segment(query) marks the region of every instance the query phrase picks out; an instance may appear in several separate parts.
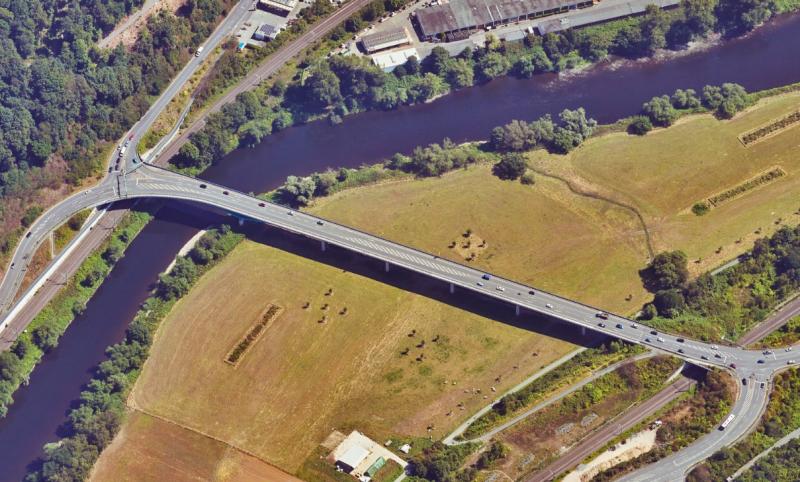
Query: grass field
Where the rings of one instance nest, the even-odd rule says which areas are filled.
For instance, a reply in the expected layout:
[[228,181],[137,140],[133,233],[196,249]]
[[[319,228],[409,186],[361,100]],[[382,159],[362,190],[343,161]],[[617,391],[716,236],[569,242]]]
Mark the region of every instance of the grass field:
[[[643,137],[615,134],[592,139],[568,157],[548,155],[538,150],[531,157],[537,166],[567,177],[579,185],[636,206],[644,217],[651,231],[656,249],[683,249],[692,261],[690,268],[696,273],[708,270],[750,248],[754,239],[771,233],[781,223],[798,224],[800,203],[800,126],[797,125],[746,149],[737,138],[739,134],[796,110],[800,104],[800,92],[762,100],[757,106],[729,121],[719,121],[708,115],[690,117],[667,129],[654,131]],[[694,203],[735,186],[774,166],[781,166],[788,175],[721,205],[703,216],[694,215],[689,209]],[[762,227],[760,236],[754,232]]]
[[[476,315],[346,271],[250,241],[236,248],[226,260],[207,274],[177,306],[164,322],[145,368],[131,395],[134,405],[242,448],[292,473],[335,427],[345,432],[355,427],[381,441],[396,434],[424,436],[429,425],[435,438],[443,435],[465,417],[488,401],[471,390],[476,387],[491,395],[490,386],[501,391],[574,347],[568,343]],[[258,318],[269,302],[285,308],[234,369],[222,360]],[[408,355],[399,354],[408,347]]]
[[103,456],[94,467],[91,480],[96,481],[176,482],[207,481],[246,482],[257,480],[268,480],[272,482],[295,482],[297,479],[253,457],[231,448],[220,442],[175,425],[139,412],[134,412],[128,418],[123,429],[110,446],[103,452]]

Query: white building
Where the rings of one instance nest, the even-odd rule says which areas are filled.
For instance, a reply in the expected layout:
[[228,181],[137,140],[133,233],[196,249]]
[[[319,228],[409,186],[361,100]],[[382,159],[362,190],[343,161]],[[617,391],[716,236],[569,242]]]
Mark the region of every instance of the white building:
[[357,431],[352,431],[332,452],[329,459],[341,470],[360,480],[368,480],[389,460],[393,460],[402,467],[406,467],[407,463],[395,454],[379,444]]
[[411,47],[404,49],[377,53],[370,56],[374,64],[387,72],[391,71],[396,67],[405,63],[412,56],[419,58],[419,54],[415,48]]
[[259,0],[259,6],[269,11],[274,12],[285,15],[287,15],[293,11],[299,0]]

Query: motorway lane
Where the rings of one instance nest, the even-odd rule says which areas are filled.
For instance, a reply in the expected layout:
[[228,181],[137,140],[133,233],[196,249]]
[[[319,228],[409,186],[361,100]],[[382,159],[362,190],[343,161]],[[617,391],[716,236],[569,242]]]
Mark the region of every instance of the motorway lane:
[[159,166],[165,166],[171,157],[177,154],[181,146],[186,143],[190,135],[203,127],[205,119],[208,115],[221,109],[223,105],[234,101],[237,95],[258,85],[261,81],[278,72],[286,63],[305,49],[322,38],[347,18],[363,7],[369,4],[372,0],[350,0],[330,15],[313,25],[311,29],[269,57],[234,87],[201,114],[192,125],[179,135],[152,163]]

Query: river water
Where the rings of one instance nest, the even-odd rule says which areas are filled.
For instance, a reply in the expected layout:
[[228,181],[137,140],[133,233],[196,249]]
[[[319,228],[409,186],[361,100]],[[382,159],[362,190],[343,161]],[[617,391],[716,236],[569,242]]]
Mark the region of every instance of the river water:
[[[800,81],[800,14],[774,22],[749,36],[664,61],[620,62],[603,65],[565,79],[546,74],[529,80],[506,78],[449,95],[433,103],[384,112],[373,112],[352,116],[336,127],[320,122],[291,128],[271,136],[254,149],[238,149],[204,173],[202,177],[245,192],[262,192],[279,186],[288,174],[302,175],[328,167],[357,166],[386,158],[397,152],[409,152],[418,145],[441,141],[445,136],[457,141],[486,138],[493,127],[515,119],[532,120],[546,113],[555,114],[565,108],[585,107],[588,113],[603,124],[636,113],[646,99],[682,88],[700,89],[703,85],[737,82],[754,91]],[[105,347],[122,339],[126,326],[161,271],[167,266],[183,244],[209,220],[198,211],[167,205],[136,239],[80,317],[75,320],[54,351],[47,355],[31,376],[30,385],[19,390],[7,417],[0,422],[0,481],[21,481],[29,463],[41,455],[41,445],[59,438],[59,428],[97,363],[102,360]]]

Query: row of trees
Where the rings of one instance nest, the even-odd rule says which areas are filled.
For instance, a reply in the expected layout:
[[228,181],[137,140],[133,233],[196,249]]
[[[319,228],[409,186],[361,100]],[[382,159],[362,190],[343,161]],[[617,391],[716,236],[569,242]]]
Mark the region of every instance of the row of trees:
[[70,412],[64,429],[68,435],[55,444],[48,444],[45,448],[43,458],[35,463],[25,479],[28,482],[56,482],[85,480],[98,456],[111,441],[120,427],[124,413],[126,396],[145,360],[155,332],[161,319],[165,316],[176,299],[187,292],[173,287],[191,285],[201,272],[206,270],[228,252],[242,239],[241,235],[231,232],[227,226],[217,229],[209,230],[187,257],[181,257],[173,270],[160,278],[157,290],[145,303],[127,330],[125,338],[121,343],[109,347],[106,352],[107,359],[99,364],[92,379],[80,394],[78,406]]
[[751,251],[742,256],[742,261],[737,265],[715,275],[704,274],[692,281],[688,281],[687,256],[679,251],[661,253],[656,256],[647,268],[640,273],[646,287],[656,294],[653,302],[644,306],[643,317],[647,320],[655,317],[676,318],[685,317],[698,318],[723,329],[727,339],[735,338],[747,327],[764,318],[776,304],[792,295],[800,286],[800,225],[793,228],[783,226],[770,237],[756,240]]
[[741,85],[734,83],[725,83],[720,86],[712,86],[708,85],[703,88],[700,97],[694,89],[679,89],[671,96],[666,95],[654,97],[649,101],[644,103],[642,109],[643,117],[634,118],[629,127],[629,132],[641,135],[652,129],[653,125],[665,127],[672,125],[682,112],[699,110],[705,108],[715,113],[719,118],[730,118],[750,104],[750,98],[746,91]]
[[559,153],[566,153],[578,146],[592,135],[597,123],[593,118],[587,118],[584,108],[579,108],[575,110],[564,109],[558,116],[558,122],[553,121],[550,115],[546,115],[532,122],[515,120],[506,125],[492,129],[490,141],[493,148],[501,152],[519,152],[541,147]]

